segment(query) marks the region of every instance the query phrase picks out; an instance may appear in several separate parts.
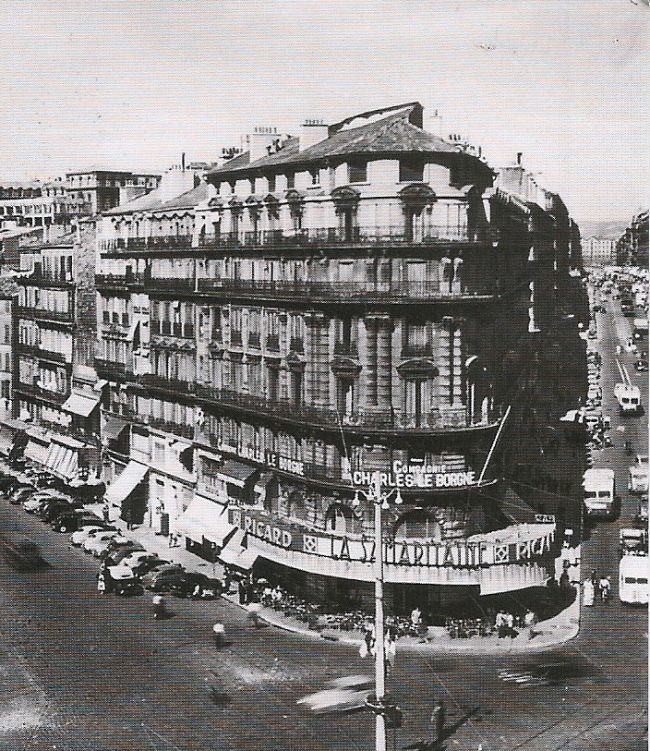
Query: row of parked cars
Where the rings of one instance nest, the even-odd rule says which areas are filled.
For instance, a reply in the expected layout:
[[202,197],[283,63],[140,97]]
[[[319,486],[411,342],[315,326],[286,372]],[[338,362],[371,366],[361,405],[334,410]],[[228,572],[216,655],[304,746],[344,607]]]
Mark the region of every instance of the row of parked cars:
[[121,594],[136,594],[146,590],[168,593],[182,597],[195,597],[206,599],[217,596],[221,590],[220,582],[203,574],[188,572],[179,564],[170,562],[148,552],[138,543],[123,537],[118,529],[86,509],[82,500],[68,495],[57,486],[56,480],[46,473],[27,469],[21,476],[0,471],[0,493],[4,494],[10,504],[19,505],[28,513],[37,516],[54,530],[61,533],[71,533],[71,543],[104,562],[103,570],[108,572],[112,591]]

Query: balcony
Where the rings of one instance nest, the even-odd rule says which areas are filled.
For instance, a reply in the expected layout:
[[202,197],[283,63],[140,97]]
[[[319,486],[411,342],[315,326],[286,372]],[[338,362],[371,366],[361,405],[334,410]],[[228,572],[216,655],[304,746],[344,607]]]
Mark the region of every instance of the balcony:
[[55,352],[44,349],[38,346],[19,343],[16,346],[17,353],[27,355],[52,362],[70,365],[71,357],[59,352]]
[[180,424],[160,418],[148,417],[150,418],[145,418],[145,422],[151,427],[169,433],[191,440],[194,438],[194,428],[192,425]]
[[60,392],[42,388],[34,384],[26,384],[19,382],[14,387],[14,391],[21,395],[29,396],[59,406],[63,404],[67,399],[69,395],[69,391]]
[[140,272],[121,275],[113,274],[95,274],[95,286],[100,291],[104,290],[111,291],[122,291],[131,287],[141,286],[144,284],[145,274]]
[[111,380],[127,380],[131,381],[135,380],[135,376],[133,372],[127,368],[126,363],[118,362],[99,358],[95,358],[94,362],[96,370],[101,377]]
[[194,381],[188,381],[170,378],[165,377],[157,374],[146,374],[141,376],[141,383],[145,386],[149,386],[162,389],[169,391],[182,394],[190,394],[194,393],[196,385]]
[[145,291],[150,292],[169,292],[173,293],[182,292],[195,292],[195,280],[192,278],[181,278],[175,277],[169,278],[153,277],[147,277],[144,282]]
[[18,284],[26,286],[34,286],[50,288],[65,288],[72,287],[75,283],[73,279],[66,279],[66,277],[61,275],[49,275],[35,272],[30,275],[18,278]]
[[48,310],[34,307],[22,306],[17,306],[17,316],[41,321],[57,323],[62,323],[70,325],[74,324],[74,317],[72,312],[65,312]]
[[357,227],[346,229],[335,227],[295,230],[275,230],[252,232],[227,233],[202,237],[199,241],[199,247],[211,249],[241,247],[308,248],[333,246],[337,247],[368,246],[394,247],[407,246],[437,246],[447,244],[484,244],[498,241],[499,237],[497,229],[488,227],[472,229],[465,227],[442,225],[430,225],[419,231],[411,232],[403,225],[379,226]]
[[[390,410],[365,412],[359,410],[347,415],[330,408],[299,405],[287,400],[271,400],[260,397],[224,389],[219,389],[201,384],[188,383],[189,393],[193,393],[198,399],[217,404],[240,408],[253,414],[263,414],[295,423],[308,423],[338,431],[343,430],[386,433],[401,431],[429,433],[433,431],[461,430],[493,427],[500,418],[500,414],[496,412],[484,421],[470,421],[464,406],[443,408],[419,415],[395,413]],[[175,386],[158,382],[159,387],[173,392]]]
[[398,281],[394,282],[284,281],[276,281],[233,279],[199,279],[197,281],[197,291],[204,294],[217,293],[232,293],[261,298],[291,300],[297,297],[323,302],[343,303],[347,302],[358,303],[377,302],[383,304],[399,303],[404,304],[460,300],[483,300],[497,297],[501,292],[498,280],[478,279],[470,284],[463,285],[435,280],[420,282]]
[[100,250],[106,252],[157,250],[188,248],[192,248],[192,235],[168,235],[166,236],[151,237],[145,238],[140,237],[124,238],[118,238],[100,241]]

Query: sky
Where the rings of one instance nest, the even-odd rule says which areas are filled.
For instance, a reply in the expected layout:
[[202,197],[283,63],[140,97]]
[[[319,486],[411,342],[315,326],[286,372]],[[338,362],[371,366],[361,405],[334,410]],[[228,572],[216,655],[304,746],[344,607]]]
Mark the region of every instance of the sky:
[[279,132],[295,133],[306,117],[332,123],[357,112],[415,100],[442,115],[445,133],[459,133],[480,147],[493,168],[512,163],[518,151],[544,187],[560,193],[576,220],[627,219],[648,201],[650,100],[648,83],[650,10],[646,0],[354,0],[132,0],[128,2],[81,0],[0,0],[2,40],[0,48],[0,179],[13,180],[61,175],[67,170],[93,165],[162,171],[179,160],[183,151],[190,160],[212,161],[255,126],[276,126]]

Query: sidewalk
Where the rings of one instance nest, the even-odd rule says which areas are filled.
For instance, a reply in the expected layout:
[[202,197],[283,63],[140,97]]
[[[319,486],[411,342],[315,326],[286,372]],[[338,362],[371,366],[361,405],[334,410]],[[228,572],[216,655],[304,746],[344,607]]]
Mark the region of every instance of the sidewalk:
[[[427,636],[423,639],[412,637],[399,638],[399,648],[411,651],[430,651],[438,653],[494,654],[499,655],[546,650],[561,644],[577,636],[579,629],[580,607],[580,592],[579,587],[574,602],[554,618],[538,623],[534,627],[523,629],[515,639],[500,639],[496,636],[452,639],[444,627],[429,627]],[[181,547],[170,548],[166,537],[158,535],[150,528],[142,526],[127,531],[125,521],[118,519],[110,521],[126,537],[139,543],[148,550],[167,560],[182,564],[186,570],[213,576],[213,565]],[[330,641],[360,647],[364,636],[358,631],[345,632],[335,629],[310,630],[305,623],[267,607],[262,607],[259,613],[260,617],[272,626],[313,639]],[[243,609],[247,607],[239,603],[237,595],[225,594],[222,598]],[[225,568],[217,562],[214,566],[214,577],[223,578]],[[86,508],[101,517],[104,504],[95,504]],[[580,554],[579,549],[563,551],[564,556],[579,560]],[[558,579],[562,569],[562,558],[556,562]],[[576,581],[579,581],[579,567]]]

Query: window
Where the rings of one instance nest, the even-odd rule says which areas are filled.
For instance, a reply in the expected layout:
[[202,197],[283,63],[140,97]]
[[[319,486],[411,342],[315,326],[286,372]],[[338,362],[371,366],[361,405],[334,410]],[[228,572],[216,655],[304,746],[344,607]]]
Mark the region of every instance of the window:
[[320,184],[320,171],[317,169],[313,170],[310,170],[311,182],[311,184],[315,186]]
[[293,189],[295,186],[295,174],[293,173],[289,173],[286,175],[287,183],[287,189]]
[[399,168],[399,182],[422,182],[423,180],[424,165],[420,160],[403,158],[405,159],[400,159]]
[[276,188],[276,176],[274,175],[270,175],[272,176],[268,176],[268,191],[272,193],[273,192],[275,192]]
[[367,162],[350,162],[348,165],[348,178],[350,183],[360,183],[367,182]]

